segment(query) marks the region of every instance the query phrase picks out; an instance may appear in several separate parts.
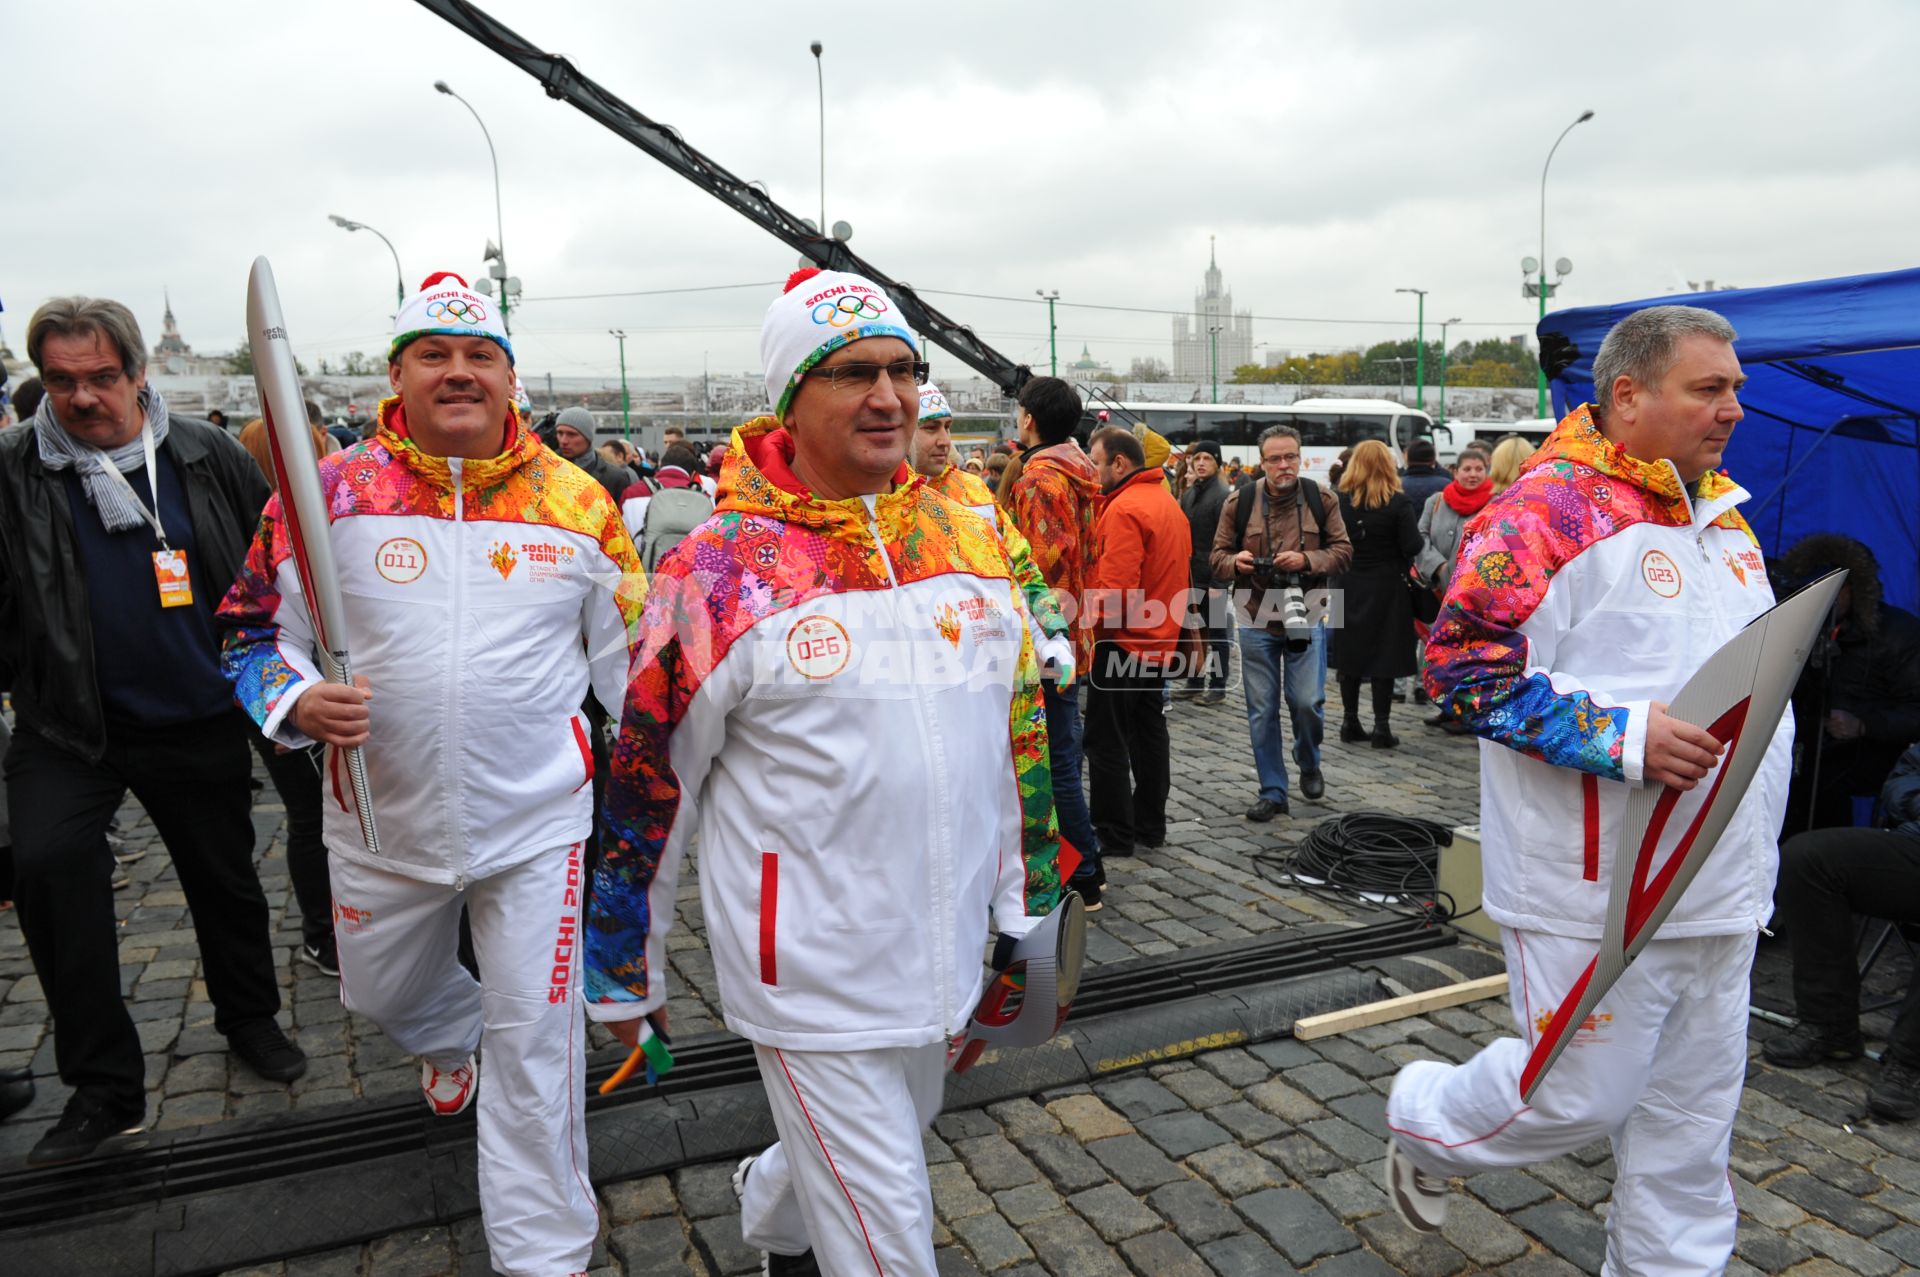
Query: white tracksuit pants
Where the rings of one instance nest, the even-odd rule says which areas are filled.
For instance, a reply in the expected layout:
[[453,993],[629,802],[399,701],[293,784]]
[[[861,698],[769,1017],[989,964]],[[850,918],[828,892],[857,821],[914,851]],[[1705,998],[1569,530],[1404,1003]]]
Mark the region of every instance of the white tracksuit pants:
[[786,1051],[755,1044],[755,1052],[780,1139],[754,1162],[746,1178],[741,1221],[744,1241],[758,1249],[792,1256],[811,1249],[824,1277],[935,1277],[934,1214],[921,1134],[941,1109],[948,1049],[942,1042],[920,1047],[849,1052]]
[[[567,1277],[587,1269],[598,1228],[597,1205],[588,1181],[584,1101],[584,1031],[577,957],[580,905],[584,884],[581,845],[573,844],[541,853],[510,869],[467,883],[464,892],[329,856],[343,1003],[371,1019],[400,1047],[443,1068],[457,1067],[478,1047],[483,1048],[477,1100],[478,1174],[484,1228],[495,1270],[511,1277]],[[485,983],[476,982],[456,959],[461,904],[468,908],[475,955]]]
[[1554,1065],[1529,1106],[1519,1100],[1519,1079],[1538,1034],[1595,953],[1595,942],[1507,929],[1503,934],[1518,1038],[1501,1039],[1459,1066],[1426,1061],[1406,1065],[1394,1080],[1387,1117],[1401,1147],[1421,1169],[1448,1177],[1547,1161],[1605,1136],[1611,1140],[1616,1164],[1604,1275],[1719,1274],[1732,1255],[1738,1216],[1728,1172],[1730,1140],[1746,1071],[1749,982],[1756,934],[1651,941],[1602,1000]]

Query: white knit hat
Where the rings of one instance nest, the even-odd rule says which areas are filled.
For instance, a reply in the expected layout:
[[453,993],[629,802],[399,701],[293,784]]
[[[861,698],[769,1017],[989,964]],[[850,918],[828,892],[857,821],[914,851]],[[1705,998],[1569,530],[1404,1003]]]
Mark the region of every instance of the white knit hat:
[[451,272],[437,272],[424,279],[419,291],[407,300],[396,317],[389,359],[396,360],[406,345],[421,337],[431,335],[456,335],[486,337],[501,346],[511,363],[515,357],[494,301],[471,291],[463,278]]
[[870,337],[896,337],[917,351],[914,335],[905,325],[897,307],[875,283],[855,274],[806,268],[791,275],[782,294],[771,303],[762,324],[762,360],[768,399],[776,418],[783,417],[805,373],[836,349]]
[[930,380],[919,387],[919,409],[918,420],[922,422],[944,418],[951,419],[953,415],[949,401],[937,385]]

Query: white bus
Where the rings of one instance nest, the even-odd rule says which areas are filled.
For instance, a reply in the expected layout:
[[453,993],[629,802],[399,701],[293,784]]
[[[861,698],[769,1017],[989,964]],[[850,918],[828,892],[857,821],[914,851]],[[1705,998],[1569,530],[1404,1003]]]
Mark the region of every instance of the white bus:
[[1286,405],[1221,404],[1176,404],[1113,400],[1097,393],[1087,397],[1085,411],[1093,426],[1109,423],[1130,426],[1141,421],[1167,439],[1177,453],[1201,438],[1220,443],[1225,461],[1239,460],[1250,467],[1258,465],[1257,437],[1270,425],[1287,423],[1301,432],[1304,472],[1324,472],[1342,451],[1371,438],[1393,446],[1402,465],[1408,446],[1418,438],[1431,438],[1442,463],[1450,462],[1457,453],[1448,426],[1436,426],[1425,412],[1383,399],[1305,399]]

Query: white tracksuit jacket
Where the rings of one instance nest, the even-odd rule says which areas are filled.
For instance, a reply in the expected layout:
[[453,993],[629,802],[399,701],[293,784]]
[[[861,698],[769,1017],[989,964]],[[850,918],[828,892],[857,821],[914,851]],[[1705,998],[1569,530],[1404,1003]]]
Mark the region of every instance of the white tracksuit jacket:
[[[1427,648],[1427,685],[1437,704],[1450,706],[1481,736],[1483,905],[1501,926],[1595,939],[1603,932],[1614,852],[1630,785],[1642,783],[1648,702],[1670,700],[1710,655],[1774,602],[1757,541],[1736,508],[1748,494],[1723,475],[1709,472],[1690,496],[1670,462],[1640,463],[1605,439],[1585,406],[1568,415],[1516,483],[1492,500],[1472,523]],[[1779,724],[1752,786],[1701,871],[1659,931],[1664,939],[1753,932],[1770,918],[1777,865],[1776,845],[1789,783],[1793,722],[1790,710]],[[1682,795],[1661,839],[1662,864],[1710,791],[1702,786]]]
[[[416,879],[456,885],[511,867],[529,856],[585,839],[590,831],[592,755],[580,710],[590,683],[603,704],[618,705],[625,689],[630,633],[644,597],[644,576],[620,515],[604,488],[512,420],[507,450],[493,459],[427,457],[410,442],[397,398],[382,403],[377,436],[320,462],[331,544],[347,610],[346,644],[354,667],[372,686],[370,739],[363,749],[382,845],[378,858],[364,844],[342,763],[329,757],[324,836],[331,853]],[[319,678],[312,630],[275,495],[243,568],[219,609],[226,633],[222,663],[241,703],[270,738],[292,746],[312,743],[287,718],[299,695]]]
[[1006,550],[989,525],[904,472],[894,491],[868,500],[814,500],[790,473],[791,442],[771,417],[740,426],[723,470],[717,513],[661,560],[651,588],[607,795],[608,833],[586,927],[587,1011],[597,1019],[629,1019],[666,1002],[664,938],[672,922],[680,862],[698,822],[703,905],[728,1027],[752,1041],[792,1051],[853,1051],[932,1044],[963,1028],[979,995],[989,915],[1002,933],[1023,934],[1059,901],[1060,885],[1044,722],[1025,610]]

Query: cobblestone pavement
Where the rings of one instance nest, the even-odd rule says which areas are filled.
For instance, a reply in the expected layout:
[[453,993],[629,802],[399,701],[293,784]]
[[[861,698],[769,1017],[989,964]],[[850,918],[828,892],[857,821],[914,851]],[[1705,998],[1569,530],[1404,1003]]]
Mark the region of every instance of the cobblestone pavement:
[[[1522,1277],[1598,1270],[1612,1162],[1604,1142],[1535,1168],[1458,1181],[1443,1237],[1420,1240],[1395,1220],[1378,1185],[1385,1093],[1395,1069],[1414,1058],[1460,1059],[1513,1028],[1503,1000],[1443,1011],[1309,1044],[1283,1040],[1228,1050],[942,1118],[928,1135],[942,1273],[1033,1277],[1429,1274],[1493,1271]],[[1173,704],[1175,816],[1167,848],[1110,864],[1110,906],[1096,917],[1095,960],[1174,951],[1340,912],[1261,876],[1255,856],[1290,842],[1323,816],[1367,807],[1471,824],[1477,809],[1473,746],[1417,725],[1415,709],[1401,709],[1401,750],[1327,745],[1327,801],[1261,827],[1239,816],[1255,795],[1242,715],[1233,699],[1220,708]],[[1734,1182],[1743,1213],[1733,1273],[1892,1274],[1920,1264],[1920,1129],[1863,1118],[1869,1063],[1782,1073],[1759,1061],[1757,1041],[1775,1030],[1759,1022],[1733,1153]],[[228,1060],[212,1024],[182,899],[157,843],[122,896],[124,976],[148,1054],[149,1116],[161,1129],[408,1092],[413,1067],[374,1028],[341,1010],[331,981],[283,971],[289,1026],[314,1059],[308,1075],[290,1089],[263,1082]],[[594,1274],[757,1273],[758,1258],[740,1243],[729,1161],[603,1188],[603,1233]],[[14,922],[0,919],[0,1066],[32,1060],[43,1091],[32,1111],[0,1126],[0,1159],[16,1159],[60,1108],[41,996]],[[258,1277],[385,1277],[489,1271],[477,1220],[244,1271]],[[715,1028],[712,971],[699,938],[698,901],[687,888],[673,950],[678,1032]],[[280,952],[298,943],[271,790],[255,808]],[[136,846],[153,841],[133,806],[123,823]],[[1781,955],[1762,951],[1777,987]],[[1885,1034],[1881,1015],[1867,1019],[1869,1035]]]

